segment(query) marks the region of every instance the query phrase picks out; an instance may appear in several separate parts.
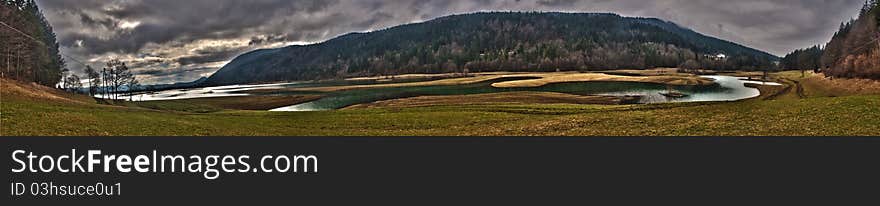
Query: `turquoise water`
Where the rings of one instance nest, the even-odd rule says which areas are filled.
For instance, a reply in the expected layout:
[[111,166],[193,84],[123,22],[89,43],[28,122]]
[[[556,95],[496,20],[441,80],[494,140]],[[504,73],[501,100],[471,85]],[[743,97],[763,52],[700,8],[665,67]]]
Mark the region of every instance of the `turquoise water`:
[[[667,91],[667,86],[659,84],[632,82],[586,82],[558,83],[532,88],[499,88],[491,87],[491,83],[524,79],[529,78],[502,78],[478,83],[461,85],[379,88],[342,91],[329,93],[325,93],[326,97],[313,101],[274,109],[270,111],[313,111],[337,109],[353,105],[384,100],[432,95],[459,95],[522,91],[535,91],[554,92],[583,95],[632,96],[641,96],[640,103],[684,102],[707,101],[727,101],[743,99],[754,97],[760,94],[757,89],[745,87],[742,80],[736,77],[724,76],[703,76],[715,79],[716,84],[707,86],[677,86],[672,88],[678,91],[690,95],[682,98],[669,98],[659,94]],[[298,94],[288,92],[282,94]]]

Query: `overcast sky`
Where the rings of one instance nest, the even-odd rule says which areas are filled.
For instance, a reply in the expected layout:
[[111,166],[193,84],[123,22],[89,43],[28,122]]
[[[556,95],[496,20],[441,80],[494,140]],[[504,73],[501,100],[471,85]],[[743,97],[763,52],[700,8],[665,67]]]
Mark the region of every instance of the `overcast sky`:
[[[43,0],[38,2],[58,35],[63,53],[94,66],[99,66],[108,59],[117,58],[127,62],[134,68],[142,82],[148,84],[190,81],[209,75],[236,56],[253,49],[320,42],[345,33],[369,31],[409,23],[424,21],[447,15],[483,11],[552,11],[575,12],[609,12],[627,16],[655,17],[671,21],[705,34],[728,40],[781,56],[792,50],[827,42],[841,22],[855,17],[864,0],[533,0]],[[82,72],[82,66],[69,60],[68,67],[75,72]]]

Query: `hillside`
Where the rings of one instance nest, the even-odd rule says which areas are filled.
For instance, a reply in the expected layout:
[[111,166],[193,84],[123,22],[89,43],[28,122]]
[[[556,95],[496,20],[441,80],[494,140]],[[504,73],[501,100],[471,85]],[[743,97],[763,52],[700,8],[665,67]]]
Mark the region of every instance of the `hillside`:
[[10,101],[20,99],[25,99],[31,101],[53,102],[60,103],[72,103],[86,105],[95,103],[94,99],[88,96],[69,93],[58,89],[41,85],[34,82],[25,82],[4,78],[0,78],[0,99],[0,104]]
[[[652,18],[638,18],[624,17],[614,14],[580,13],[534,13],[491,12],[448,16],[421,23],[404,25],[367,33],[350,33],[318,44],[258,50],[241,55],[216,72],[206,81],[206,85],[218,85],[278,81],[326,79],[363,76],[388,75],[411,73],[429,73],[505,71],[531,71],[637,69],[660,67],[676,67],[689,60],[696,60],[706,67],[718,70],[731,70],[736,69],[755,70],[768,68],[778,57],[727,41],[703,35],[670,22]],[[720,60],[710,60],[706,55],[726,54],[727,58]]]
[[835,77],[880,79],[880,28],[880,1],[872,0],[865,5],[861,11],[859,18],[841,25],[840,29],[826,46],[825,50],[821,57],[821,61],[825,75]]

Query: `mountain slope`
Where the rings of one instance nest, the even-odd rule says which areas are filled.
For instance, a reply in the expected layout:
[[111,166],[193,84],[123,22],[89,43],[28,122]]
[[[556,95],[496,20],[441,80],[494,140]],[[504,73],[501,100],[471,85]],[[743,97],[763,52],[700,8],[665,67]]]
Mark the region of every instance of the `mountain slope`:
[[821,62],[823,67],[822,72],[827,76],[851,78],[861,78],[880,79],[880,1],[873,0],[865,4],[860,13],[859,18],[841,25],[840,30],[833,36],[831,41],[827,44],[821,58]]
[[[205,83],[209,85],[217,85],[277,81],[321,79],[411,73],[476,72],[481,71],[533,71],[625,69],[660,67],[675,67],[690,59],[698,60],[705,66],[714,69],[763,69],[769,67],[778,58],[767,53],[701,34],[669,22],[651,18],[632,18],[611,14],[581,13],[539,13],[493,12],[447,16],[421,23],[404,25],[368,33],[351,33],[318,44],[251,51],[236,58],[214,74]],[[730,57],[722,60],[711,60],[704,56],[720,54]]]

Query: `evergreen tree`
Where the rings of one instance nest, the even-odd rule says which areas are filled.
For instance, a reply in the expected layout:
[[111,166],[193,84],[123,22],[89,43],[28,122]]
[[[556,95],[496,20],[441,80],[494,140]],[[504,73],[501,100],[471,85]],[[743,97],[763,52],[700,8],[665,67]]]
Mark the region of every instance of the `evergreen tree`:
[[880,28],[880,16],[880,11],[877,0],[870,0],[864,5],[858,18],[842,24],[840,29],[826,46],[822,56],[823,73],[827,76],[851,78],[867,78],[880,79]]
[[0,68],[3,77],[23,81],[33,82],[52,87],[66,77],[61,74],[66,65],[63,58],[60,54],[56,37],[49,22],[44,17],[34,0],[4,0],[0,7],[0,42],[0,46],[4,47]]

